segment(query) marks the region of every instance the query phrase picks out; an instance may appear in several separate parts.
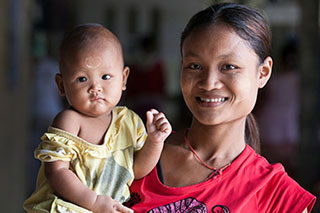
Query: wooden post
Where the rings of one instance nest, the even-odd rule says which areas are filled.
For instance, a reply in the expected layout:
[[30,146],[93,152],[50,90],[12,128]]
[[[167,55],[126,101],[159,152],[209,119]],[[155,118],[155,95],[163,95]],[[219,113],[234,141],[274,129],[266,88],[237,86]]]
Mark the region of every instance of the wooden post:
[[319,53],[319,0],[307,0],[309,1],[300,0],[301,15],[299,32],[300,68],[300,129],[301,136],[300,134],[299,155],[300,153],[299,162],[299,171],[301,180],[298,181],[308,189],[311,190],[315,181],[319,180],[320,168],[320,157],[319,153],[320,149],[318,136],[319,126],[319,119],[320,115],[319,111],[319,74],[320,70],[319,61],[320,60]]

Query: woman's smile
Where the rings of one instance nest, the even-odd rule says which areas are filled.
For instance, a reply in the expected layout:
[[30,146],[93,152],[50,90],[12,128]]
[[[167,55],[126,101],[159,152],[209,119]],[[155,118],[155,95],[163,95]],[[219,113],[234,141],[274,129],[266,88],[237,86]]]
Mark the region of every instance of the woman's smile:
[[200,97],[196,97],[197,102],[201,105],[199,106],[206,107],[214,107],[219,106],[225,103],[228,99],[227,97],[208,97],[202,96],[204,97],[198,96]]

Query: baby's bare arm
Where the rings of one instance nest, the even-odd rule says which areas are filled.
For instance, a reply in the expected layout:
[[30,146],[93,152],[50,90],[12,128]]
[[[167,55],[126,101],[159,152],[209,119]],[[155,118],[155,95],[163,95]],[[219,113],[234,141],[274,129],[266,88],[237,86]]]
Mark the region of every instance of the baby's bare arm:
[[[84,184],[80,180],[75,173],[69,170],[69,162],[59,161],[45,163],[45,173],[48,180],[51,186],[60,196],[66,200],[84,208],[88,209],[96,213],[120,212],[125,213],[129,213],[133,212],[133,211],[125,207],[118,202],[114,200],[109,196],[105,195],[98,195]],[[58,114],[53,121],[52,126],[61,129],[70,133],[74,135],[78,135],[81,128],[79,127],[81,126],[78,112],[71,109],[67,109]]]
[[160,157],[164,143],[165,139],[169,136],[172,130],[169,122],[163,114],[153,109],[147,112],[147,126],[148,136],[145,144],[140,151],[136,152],[134,158],[134,166],[133,166],[135,177],[136,179],[140,179],[149,173],[156,165]]
[[45,173],[48,180],[51,186],[60,196],[69,201],[83,207],[88,209],[92,209],[97,198],[97,194],[84,185],[79,179],[69,168],[69,162],[60,161],[51,162],[45,163]]
[[59,161],[47,163],[45,165],[45,173],[48,179],[51,186],[60,196],[66,200],[82,207],[90,210],[96,213],[120,212],[125,213],[132,213],[133,211],[125,207],[118,202],[114,200],[109,196],[103,195],[98,195],[93,191],[83,184],[79,179],[69,168],[69,162]]

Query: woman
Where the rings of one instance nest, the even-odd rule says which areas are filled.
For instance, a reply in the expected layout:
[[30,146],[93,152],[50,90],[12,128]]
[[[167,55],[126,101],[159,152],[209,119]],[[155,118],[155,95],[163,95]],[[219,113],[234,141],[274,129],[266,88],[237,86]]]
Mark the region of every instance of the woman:
[[269,28],[264,18],[259,11],[241,5],[230,3],[223,3],[214,5],[194,15],[187,25],[181,37],[181,53],[182,59],[181,84],[182,93],[186,104],[193,116],[190,128],[172,135],[167,140],[158,166],[149,175],[131,185],[131,201],[127,204],[136,212],[306,212],[311,211],[316,198],[298,185],[294,180],[289,177],[280,164],[271,165],[261,156],[257,154],[251,146],[258,151],[259,143],[257,130],[251,113],[256,101],[258,90],[264,87],[270,77],[272,69],[272,59],[269,55],[270,51],[271,38]]

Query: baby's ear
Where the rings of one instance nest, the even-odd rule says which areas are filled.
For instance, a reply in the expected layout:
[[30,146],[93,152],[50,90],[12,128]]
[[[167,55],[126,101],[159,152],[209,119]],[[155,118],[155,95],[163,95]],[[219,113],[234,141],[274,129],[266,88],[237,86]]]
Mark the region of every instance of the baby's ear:
[[123,76],[122,89],[123,91],[126,90],[126,86],[128,77],[130,72],[130,68],[127,66],[125,66],[125,67],[122,74]]
[[65,96],[65,93],[63,83],[62,75],[59,73],[58,72],[55,76],[55,80],[60,94],[61,96]]
[[258,78],[259,84],[259,88],[263,88],[266,84],[270,78],[271,77],[273,61],[271,57],[269,55],[259,67],[259,80]]

